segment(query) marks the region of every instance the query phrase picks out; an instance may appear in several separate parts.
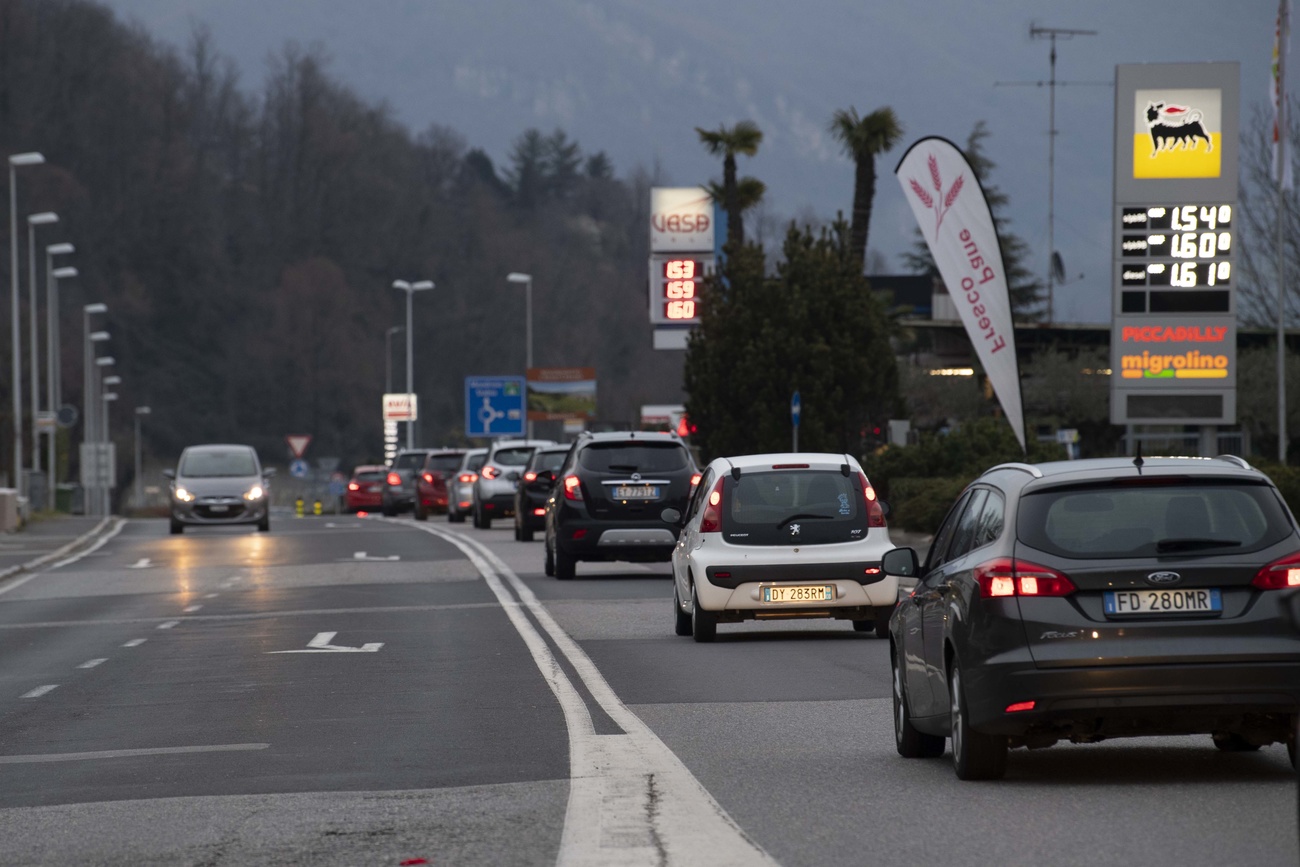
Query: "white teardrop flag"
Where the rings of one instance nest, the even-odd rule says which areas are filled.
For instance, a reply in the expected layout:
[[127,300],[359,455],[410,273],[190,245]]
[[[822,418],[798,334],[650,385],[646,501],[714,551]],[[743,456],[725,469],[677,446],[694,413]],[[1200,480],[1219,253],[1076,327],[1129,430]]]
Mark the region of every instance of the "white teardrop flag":
[[1022,399],[1006,273],[996,228],[978,179],[961,151],[946,139],[927,136],[912,145],[897,166],[896,175],[987,376],[1023,451],[1026,447]]

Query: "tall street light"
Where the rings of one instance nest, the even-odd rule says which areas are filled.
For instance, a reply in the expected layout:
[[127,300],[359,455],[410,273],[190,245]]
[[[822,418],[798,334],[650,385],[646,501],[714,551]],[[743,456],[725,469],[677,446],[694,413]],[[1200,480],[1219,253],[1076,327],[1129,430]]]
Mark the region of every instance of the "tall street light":
[[12,359],[11,382],[14,444],[12,468],[14,476],[13,483],[21,498],[24,494],[22,474],[22,422],[21,360],[19,313],[19,262],[17,212],[16,169],[25,166],[40,165],[46,160],[38,151],[9,155],[11,270],[11,337]]
[[[59,363],[61,359],[58,315],[59,305],[59,280],[75,278],[78,274],[76,267],[53,268],[53,256],[74,253],[75,247],[69,243],[60,243],[47,246],[47,401],[51,420],[56,419],[61,403],[61,372]],[[57,474],[57,427],[51,426],[48,430],[48,462],[51,490],[54,490]]]
[[385,383],[385,393],[392,393],[391,346],[391,337],[396,333],[405,330],[404,326],[392,326],[386,330]]
[[[425,280],[412,283],[404,280],[395,280],[391,286],[406,292],[406,392],[409,396],[414,394],[413,383],[413,355],[412,324],[413,296],[416,291],[433,289],[435,285],[433,281]],[[406,422],[407,442],[407,449],[414,448],[414,420]]]
[[[109,449],[109,409],[111,402],[118,399],[118,394],[106,390],[110,386],[120,384],[121,378],[117,376],[109,376],[104,378],[104,391],[102,395],[102,417],[105,434],[105,447],[104,452],[106,456]],[[103,490],[102,514],[106,516],[112,514],[111,503],[112,489],[115,480],[111,474],[106,474],[105,483]],[[110,462],[105,461],[106,465]]]
[[[517,284],[521,283],[525,285],[526,315],[526,368],[532,368],[533,362],[532,305],[531,301],[532,287],[532,274],[517,272],[512,272],[507,275],[508,282]],[[527,423],[527,435],[529,439],[533,439],[533,423],[530,418]]]
[[90,442],[94,440],[92,392],[92,369],[95,352],[93,343],[106,340],[110,338],[106,331],[90,332],[90,320],[92,315],[106,313],[108,309],[104,303],[92,303],[83,306],[83,391],[82,398],[83,420],[83,442]]
[[[93,514],[101,514],[102,504],[102,491],[101,480],[107,476],[106,459],[106,450],[100,440],[101,432],[102,402],[99,396],[101,392],[100,379],[103,373],[95,373],[90,379],[89,395],[86,399],[87,427],[93,432],[86,453],[90,460],[86,462],[93,471],[87,474],[88,482],[87,503],[93,502]],[[93,358],[93,367],[100,371],[116,362],[111,356]],[[98,332],[106,339],[108,332]],[[105,432],[107,425],[102,425]]]
[[151,408],[147,406],[136,406],[134,412],[134,467],[135,489],[135,507],[138,509],[143,507],[142,454],[142,440],[141,435],[142,417],[151,414]]
[[29,230],[29,311],[30,377],[31,395],[30,399],[31,415],[31,469],[34,475],[40,468],[40,430],[38,424],[40,405],[40,378],[38,324],[38,295],[36,237],[36,226],[51,225],[59,221],[59,216],[51,211],[28,215],[27,219]]

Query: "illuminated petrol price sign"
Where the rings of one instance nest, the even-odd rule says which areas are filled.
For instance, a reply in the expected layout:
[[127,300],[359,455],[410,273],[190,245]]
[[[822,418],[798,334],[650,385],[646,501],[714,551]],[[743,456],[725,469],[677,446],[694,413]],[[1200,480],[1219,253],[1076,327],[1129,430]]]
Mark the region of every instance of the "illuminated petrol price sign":
[[1234,247],[1233,209],[1231,204],[1184,204],[1121,208],[1120,221],[1121,285],[1125,287],[1150,286],[1185,288],[1231,286]]
[[689,256],[658,254],[651,256],[650,271],[650,310],[652,323],[661,324],[694,325],[699,321],[699,295],[705,276],[712,272],[713,260],[712,255],[697,255]]

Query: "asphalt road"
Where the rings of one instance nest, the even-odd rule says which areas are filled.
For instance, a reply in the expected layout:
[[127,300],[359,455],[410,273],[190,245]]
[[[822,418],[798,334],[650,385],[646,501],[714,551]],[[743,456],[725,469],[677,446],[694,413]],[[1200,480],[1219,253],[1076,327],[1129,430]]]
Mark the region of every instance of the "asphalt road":
[[193,864],[466,864],[1038,864],[1269,865],[1298,863],[1295,783],[1281,746],[1250,754],[1219,754],[1206,738],[1171,738],[1012,752],[1005,781],[980,784],[957,782],[947,759],[905,761],[893,751],[886,643],[836,622],[723,625],[713,646],[672,635],[666,566],[580,564],[575,582],[543,578],[541,543],[515,543],[506,525],[487,532],[439,521],[323,518],[277,521],[270,535],[232,527],[168,536],[165,521],[137,521],[87,556],[0,588],[0,863]]

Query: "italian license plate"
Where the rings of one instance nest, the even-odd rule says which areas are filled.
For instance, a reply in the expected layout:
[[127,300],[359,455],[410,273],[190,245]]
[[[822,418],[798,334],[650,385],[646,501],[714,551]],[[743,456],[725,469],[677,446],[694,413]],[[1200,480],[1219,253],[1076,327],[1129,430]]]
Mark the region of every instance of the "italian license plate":
[[211,505],[207,508],[213,513],[223,513],[229,511],[229,506],[225,505]]
[[1104,593],[1104,607],[1106,615],[1117,616],[1148,614],[1217,613],[1222,611],[1221,593],[1219,589],[1209,588],[1180,589],[1108,591]]
[[794,586],[763,586],[761,598],[764,603],[795,603],[808,602],[813,603],[830,601],[834,600],[834,585],[798,585]]
[[656,486],[649,486],[643,485],[637,486],[622,485],[614,487],[614,499],[655,499],[659,497],[659,488]]

